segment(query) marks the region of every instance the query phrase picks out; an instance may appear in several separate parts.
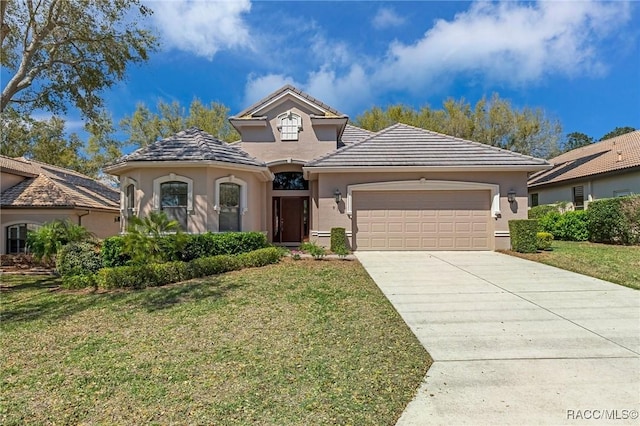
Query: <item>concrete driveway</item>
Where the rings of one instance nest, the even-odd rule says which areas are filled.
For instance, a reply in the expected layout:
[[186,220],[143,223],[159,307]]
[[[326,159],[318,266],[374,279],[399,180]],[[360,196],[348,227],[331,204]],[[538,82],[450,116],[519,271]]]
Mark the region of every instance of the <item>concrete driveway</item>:
[[359,252],[357,257],[435,361],[415,397],[399,420],[398,425],[469,424],[640,424],[637,418],[640,405],[640,292],[604,281],[494,252]]

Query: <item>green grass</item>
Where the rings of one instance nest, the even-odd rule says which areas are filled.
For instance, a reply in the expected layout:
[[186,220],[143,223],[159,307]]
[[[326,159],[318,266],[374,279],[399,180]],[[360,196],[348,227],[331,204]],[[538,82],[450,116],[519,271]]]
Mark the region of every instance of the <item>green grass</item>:
[[624,246],[600,244],[585,242],[554,241],[552,245],[553,250],[534,254],[508,253],[543,263],[626,286],[635,289],[640,289],[640,246]]
[[279,264],[151,289],[102,293],[62,291],[56,278],[3,276],[0,315],[2,365],[0,377],[0,423],[4,425],[31,424],[346,424],[394,424],[416,390],[430,364],[430,358],[358,262],[298,261],[287,260]]

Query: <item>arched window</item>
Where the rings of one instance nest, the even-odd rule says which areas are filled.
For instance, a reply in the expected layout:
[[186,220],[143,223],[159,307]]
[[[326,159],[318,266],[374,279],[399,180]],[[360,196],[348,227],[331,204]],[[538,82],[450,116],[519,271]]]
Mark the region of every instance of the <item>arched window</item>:
[[309,182],[303,178],[303,172],[280,172],[274,174],[274,179],[272,185],[272,190],[309,190]]
[[26,253],[26,245],[27,233],[38,229],[40,225],[29,223],[20,223],[12,225],[6,227],[6,234],[7,238],[6,243],[6,253],[9,254]]
[[242,230],[242,216],[248,211],[247,204],[247,183],[231,174],[230,176],[219,178],[215,180],[215,204],[214,209],[219,213],[219,221],[218,232],[236,232]]
[[160,185],[160,210],[166,213],[169,218],[178,222],[183,230],[187,230],[187,211],[188,187],[187,183],[178,181],[168,181],[170,182],[165,182]]
[[300,116],[290,111],[289,112],[282,114],[278,117],[279,123],[278,128],[281,133],[281,141],[293,141],[298,140],[298,133],[302,128],[302,121]]
[[127,219],[131,218],[134,214],[135,204],[135,189],[136,189],[134,184],[128,184],[125,189],[125,214]]

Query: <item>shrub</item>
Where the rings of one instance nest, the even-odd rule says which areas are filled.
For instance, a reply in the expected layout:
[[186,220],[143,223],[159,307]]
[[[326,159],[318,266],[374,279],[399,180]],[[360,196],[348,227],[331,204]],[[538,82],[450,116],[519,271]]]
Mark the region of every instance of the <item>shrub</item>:
[[180,256],[180,260],[188,261],[202,257],[213,256],[224,254],[237,254],[244,253],[266,247],[267,243],[266,235],[261,232],[244,232],[210,233],[195,235],[189,235]]
[[528,219],[539,219],[549,213],[554,212],[559,213],[559,209],[557,205],[539,205],[531,208],[528,212]]
[[587,215],[587,211],[568,211],[561,215],[555,226],[555,232],[551,232],[558,240],[575,241],[584,241],[588,240]]
[[62,277],[62,287],[66,289],[78,289],[90,287],[97,287],[96,276],[95,274],[89,273],[90,274],[68,275]]
[[127,233],[124,237],[124,253],[130,256],[132,264],[146,264],[150,262],[163,262],[172,260],[176,257],[176,253],[180,252],[186,242],[186,236],[179,230],[179,223],[175,220],[170,220],[164,212],[158,212],[154,211],[144,218],[134,217],[130,217],[130,224],[127,228]]
[[589,208],[587,212],[587,227],[589,234],[589,239],[594,242],[625,244],[640,244],[640,196],[628,196],[594,201],[589,204]]
[[300,249],[301,250],[308,253],[316,260],[320,260],[324,258],[326,254],[326,250],[322,247],[318,245],[314,242],[305,242],[301,244]]
[[533,253],[537,252],[537,244],[538,220],[510,220],[509,225],[511,244],[512,250],[523,253]]
[[550,233],[544,232],[539,232],[536,234],[537,242],[537,249],[540,250],[550,250],[552,245],[552,241],[554,240],[554,236]]
[[77,242],[90,240],[94,238],[92,234],[82,226],[73,223],[68,219],[63,221],[59,220],[55,220],[44,224],[36,230],[32,231],[27,234],[27,240],[26,244],[29,250],[34,256],[38,260],[42,259],[49,262],[58,252],[64,246],[72,242]]
[[550,233],[556,236],[558,222],[561,220],[561,214],[556,211],[551,211],[538,219],[539,231],[544,232]]
[[103,267],[102,258],[100,252],[100,247],[98,243],[85,241],[86,242],[78,242],[70,243],[61,248],[57,256],[56,266],[59,273],[63,276],[80,275],[93,274]]
[[103,261],[103,265],[107,267],[124,266],[131,260],[130,256],[124,252],[124,238],[120,236],[113,236],[103,240],[101,254]]
[[150,269],[148,265],[139,265],[135,266],[124,266],[108,268],[104,268],[98,271],[96,275],[96,280],[98,287],[109,289],[120,288],[132,288],[137,289],[146,287],[150,276]]
[[345,255],[349,253],[348,247],[348,243],[345,228],[337,228],[331,228],[330,249],[331,251],[339,255]]
[[282,257],[282,251],[275,247],[269,247],[256,250],[251,252],[245,253],[238,255],[238,259],[243,267],[260,267],[275,263],[279,261]]

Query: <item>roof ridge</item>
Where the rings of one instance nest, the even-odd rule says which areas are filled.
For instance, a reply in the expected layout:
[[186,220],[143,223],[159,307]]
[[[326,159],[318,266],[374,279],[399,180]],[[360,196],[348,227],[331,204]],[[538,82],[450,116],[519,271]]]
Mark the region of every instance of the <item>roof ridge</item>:
[[380,130],[377,132],[373,133],[365,138],[361,140],[342,147],[336,150],[327,153],[321,156],[315,158],[306,163],[305,165],[311,165],[316,162],[329,158],[339,153],[341,153],[358,146],[376,136],[388,130],[392,127],[398,123]]
[[60,186],[56,181],[44,173],[39,175],[36,179],[42,178],[49,182],[53,185],[55,189],[59,191],[64,199],[66,205],[75,206],[78,204],[74,202],[73,198],[65,188]]
[[267,103],[273,99],[288,91],[290,91],[302,97],[310,102],[335,115],[345,115],[337,110],[298,88],[288,83],[267,95],[231,117],[229,118],[240,118],[259,108],[261,106]]

